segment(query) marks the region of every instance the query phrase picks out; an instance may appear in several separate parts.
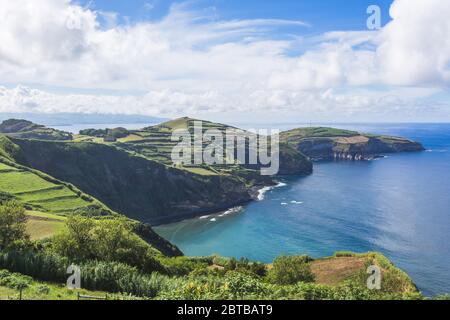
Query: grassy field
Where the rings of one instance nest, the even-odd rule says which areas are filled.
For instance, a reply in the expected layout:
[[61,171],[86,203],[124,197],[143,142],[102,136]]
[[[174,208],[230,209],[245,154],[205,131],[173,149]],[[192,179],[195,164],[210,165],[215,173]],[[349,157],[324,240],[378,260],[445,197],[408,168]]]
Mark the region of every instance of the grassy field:
[[362,271],[364,272],[365,263],[367,259],[366,257],[360,257],[356,256],[352,257],[336,257],[320,259],[316,260],[311,263],[311,270],[315,277],[315,282],[319,284],[328,285],[337,285],[342,282],[351,278],[357,273]]
[[331,128],[323,127],[309,127],[305,128],[299,128],[287,131],[281,133],[280,138],[281,141],[288,141],[292,139],[320,137],[345,137],[358,136],[359,134],[358,132],[340,129]]
[[[26,277],[22,275],[12,274],[12,275],[22,279],[26,279],[27,287],[22,292],[22,300],[78,300],[78,293],[80,296],[80,300],[89,300],[85,296],[93,297],[97,297],[101,299],[107,298],[107,300],[122,300],[137,299],[133,297],[126,295],[108,293],[101,291],[93,291],[81,289],[79,290],[74,290],[68,289],[65,285],[46,282],[36,281],[29,277]],[[0,300],[19,300],[20,296],[19,290],[13,286],[0,285]],[[0,270],[1,273],[4,270]]]
[[62,214],[91,205],[89,201],[84,200],[78,195],[63,184],[59,185],[48,181],[34,173],[30,171],[22,170],[0,163],[0,191],[10,194],[21,202],[30,205],[43,211]]
[[43,239],[48,238],[63,230],[65,225],[64,225],[66,218],[61,216],[45,213],[34,211],[28,211],[27,214],[28,219],[27,222],[27,231],[30,236],[31,240],[39,240]]
[[[169,166],[173,165],[171,154],[174,147],[180,142],[171,140],[173,131],[182,129],[187,130],[192,134],[194,133],[194,126],[195,120],[187,117],[166,122],[162,124],[145,128],[141,130],[134,131],[127,137],[118,140],[119,145],[122,149],[142,155],[148,159],[162,163]],[[185,170],[198,175],[207,176],[211,176],[221,174],[229,174],[224,171],[223,166],[215,165],[199,167],[201,166],[187,166],[179,167],[179,169]],[[236,128],[217,123],[202,121],[203,132],[210,129],[218,130],[225,135],[227,130],[236,130]],[[204,143],[204,147],[209,143]]]

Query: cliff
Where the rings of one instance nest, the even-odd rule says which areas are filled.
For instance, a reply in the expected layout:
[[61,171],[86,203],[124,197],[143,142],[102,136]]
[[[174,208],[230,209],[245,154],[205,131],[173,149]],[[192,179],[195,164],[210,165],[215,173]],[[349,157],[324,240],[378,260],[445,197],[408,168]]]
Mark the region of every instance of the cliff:
[[251,201],[252,197],[251,189],[242,180],[232,175],[199,175],[167,166],[140,156],[135,156],[111,146],[94,143],[70,143],[16,139],[10,139],[19,148],[15,151],[14,159],[21,164],[44,172],[60,180],[68,182],[103,202],[115,211],[122,213],[131,218],[154,224],[159,224],[192,217],[197,215],[219,211]]
[[292,146],[313,160],[331,160],[335,159],[348,160],[368,160],[390,153],[404,152],[423,151],[424,147],[419,143],[404,138],[388,136],[364,134],[353,131],[319,127],[317,128],[300,128],[280,133],[280,140]]

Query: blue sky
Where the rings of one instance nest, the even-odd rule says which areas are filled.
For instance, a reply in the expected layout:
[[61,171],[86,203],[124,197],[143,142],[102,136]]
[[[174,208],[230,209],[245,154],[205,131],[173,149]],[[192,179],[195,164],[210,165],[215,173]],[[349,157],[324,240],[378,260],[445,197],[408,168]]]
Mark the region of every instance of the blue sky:
[[[251,119],[257,121],[285,121],[289,119],[323,121],[450,121],[450,21],[450,7],[442,0],[201,0],[170,1],[158,0],[39,0],[0,0],[0,44],[0,112],[60,112],[141,114],[174,117],[187,115],[215,120]],[[382,29],[375,31],[366,29],[368,5],[380,6]]]
[[[314,33],[320,33],[337,30],[362,30],[366,28],[366,10],[369,5],[377,4],[382,10],[382,24],[389,22],[389,8],[393,0],[323,0],[319,1],[309,0],[282,0],[272,1],[250,0],[197,0],[191,2],[193,8],[214,11],[218,19],[224,20],[243,19],[276,19],[301,20],[311,24],[311,28],[300,30],[296,28],[290,31],[303,34]],[[161,19],[167,14],[172,4],[181,1],[157,0],[133,0],[129,1],[117,0],[82,0],[80,4],[99,10],[117,12],[122,16],[121,22],[138,22]]]

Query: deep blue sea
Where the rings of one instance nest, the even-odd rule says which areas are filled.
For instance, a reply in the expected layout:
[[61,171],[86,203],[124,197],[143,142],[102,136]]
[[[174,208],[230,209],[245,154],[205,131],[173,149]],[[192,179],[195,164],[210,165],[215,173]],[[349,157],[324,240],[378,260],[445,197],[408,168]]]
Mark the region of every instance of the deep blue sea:
[[[316,163],[314,173],[310,176],[285,179],[281,180],[285,185],[265,192],[263,200],[251,203],[237,212],[193,219],[156,228],[159,233],[177,245],[186,255],[207,255],[215,253],[226,256],[245,257],[268,263],[277,255],[286,254],[296,255],[307,254],[313,257],[329,256],[337,251],[348,250],[356,252],[381,251],[399,267],[408,273],[424,294],[429,296],[441,293],[450,293],[450,124],[333,124],[332,126],[364,132],[395,135],[410,138],[421,142],[428,150],[424,152],[396,154],[377,160],[365,162],[326,162]],[[282,130],[299,126],[293,123],[279,126]]]

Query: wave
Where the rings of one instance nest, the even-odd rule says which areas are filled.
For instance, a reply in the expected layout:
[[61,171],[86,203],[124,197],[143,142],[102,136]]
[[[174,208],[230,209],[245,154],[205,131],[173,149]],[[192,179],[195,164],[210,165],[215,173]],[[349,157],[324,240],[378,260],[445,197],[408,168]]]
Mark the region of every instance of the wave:
[[243,209],[243,207],[241,206],[233,208],[232,208],[219,215],[219,217],[223,217],[229,215],[241,212]]
[[273,189],[273,187],[265,187],[259,190],[258,191],[258,195],[257,197],[258,201],[261,201],[265,199],[265,193]]
[[278,188],[282,187],[287,186],[287,184],[282,182],[278,182],[278,184],[274,186],[270,186],[262,188],[258,190],[258,195],[257,197],[258,201],[261,201],[265,199],[265,193],[269,191],[275,189],[273,188]]

